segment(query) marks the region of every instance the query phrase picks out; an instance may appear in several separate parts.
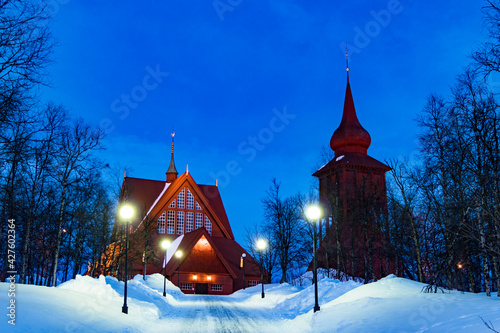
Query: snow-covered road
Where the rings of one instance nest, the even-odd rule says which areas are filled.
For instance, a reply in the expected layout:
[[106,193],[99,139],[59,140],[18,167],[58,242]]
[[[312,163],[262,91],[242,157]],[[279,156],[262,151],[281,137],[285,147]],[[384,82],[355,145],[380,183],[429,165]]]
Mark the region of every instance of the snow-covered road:
[[209,331],[226,333],[247,332],[261,332],[264,326],[268,332],[275,332],[283,324],[283,320],[274,317],[268,313],[272,310],[237,303],[232,299],[228,299],[228,296],[196,295],[189,295],[178,310],[181,316],[176,318],[175,313],[165,319],[165,324],[179,332],[205,332]]

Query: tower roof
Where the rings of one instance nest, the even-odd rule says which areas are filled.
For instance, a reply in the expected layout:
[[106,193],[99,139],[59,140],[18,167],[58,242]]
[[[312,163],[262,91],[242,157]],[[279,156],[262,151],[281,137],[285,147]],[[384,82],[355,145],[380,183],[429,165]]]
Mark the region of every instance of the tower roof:
[[342,119],[340,124],[331,137],[330,144],[331,149],[335,151],[335,157],[347,152],[367,154],[367,150],[371,143],[371,138],[369,134],[361,125],[357,117],[354,105],[349,79],[349,72],[347,72],[347,84]]
[[172,138],[171,158],[170,164],[168,169],[166,173],[167,175],[167,182],[171,183],[174,179],[175,180],[178,174],[178,173],[175,166],[174,159],[174,138],[175,134],[174,130],[171,134]]

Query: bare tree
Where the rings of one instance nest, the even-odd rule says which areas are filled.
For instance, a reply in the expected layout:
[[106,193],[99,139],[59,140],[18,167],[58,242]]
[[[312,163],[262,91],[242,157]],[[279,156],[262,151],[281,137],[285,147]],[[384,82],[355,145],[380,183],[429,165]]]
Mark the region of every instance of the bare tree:
[[488,40],[480,44],[479,49],[472,53],[472,58],[475,62],[476,67],[487,76],[493,72],[500,72],[500,28],[500,1],[496,0],[487,0],[487,6],[483,7],[484,23],[487,30],[487,34]]
[[70,126],[62,128],[60,148],[59,154],[55,156],[57,167],[54,177],[59,185],[61,190],[59,210],[59,217],[55,251],[52,274],[52,285],[56,286],[58,261],[62,235],[66,201],[66,193],[69,187],[79,179],[81,170],[92,167],[91,160],[91,153],[95,150],[100,149],[103,133],[101,129],[95,129],[86,124],[80,119]]
[[280,183],[273,177],[272,184],[266,193],[266,197],[262,200],[265,220],[262,226],[266,233],[270,235],[270,242],[273,246],[277,254],[282,276],[280,283],[286,282],[288,270],[292,262],[302,254],[304,242],[306,226],[301,218],[300,213],[299,201],[294,197],[282,198],[280,191]]
[[42,2],[26,0],[1,0],[0,5],[0,123],[0,128],[5,122],[10,121],[15,103],[20,103],[28,98],[27,91],[37,84],[44,83],[46,76],[46,67],[50,62],[50,54],[54,44],[47,22],[49,18]]

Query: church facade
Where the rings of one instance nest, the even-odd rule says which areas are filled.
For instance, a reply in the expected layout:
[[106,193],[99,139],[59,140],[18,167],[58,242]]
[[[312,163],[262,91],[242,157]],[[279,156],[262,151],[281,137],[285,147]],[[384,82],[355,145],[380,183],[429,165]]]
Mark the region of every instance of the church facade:
[[355,108],[349,80],[349,72],[347,72],[347,83],[342,118],[340,124],[331,137],[330,146],[335,154],[333,159],[313,174],[319,181],[319,192],[320,202],[326,213],[322,223],[326,225],[326,232],[320,243],[318,254],[319,267],[328,268],[335,268],[351,276],[364,278],[366,281],[378,279],[394,271],[394,261],[390,258],[388,249],[381,228],[387,216],[386,172],[392,169],[368,155],[367,151],[371,143],[371,136],[363,127],[358,120]]
[[[144,270],[149,274],[156,273],[166,274],[169,280],[187,294],[230,294],[245,287],[261,284],[260,264],[236,242],[217,186],[197,184],[188,170],[179,176],[174,161],[173,132],[172,134],[172,152],[170,164],[166,174],[166,181],[150,180],[124,176],[120,197],[119,206],[126,204],[131,205],[136,212],[130,223],[129,262],[129,277],[138,274],[143,274]],[[118,235],[115,242],[109,246],[106,252],[106,271],[114,275],[123,273],[123,252],[124,246],[123,233],[124,223],[116,216],[113,234]],[[170,247],[166,250],[161,247],[161,243],[166,240],[170,242]],[[174,254],[180,252],[179,258]]]

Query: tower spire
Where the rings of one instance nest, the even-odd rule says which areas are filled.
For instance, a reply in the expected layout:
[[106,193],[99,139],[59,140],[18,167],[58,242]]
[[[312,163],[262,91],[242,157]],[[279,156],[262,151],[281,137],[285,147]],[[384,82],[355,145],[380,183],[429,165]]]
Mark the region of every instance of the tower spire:
[[348,59],[348,55],[347,42],[346,45],[346,65],[347,79],[347,83],[349,83],[349,68]]
[[175,166],[174,159],[174,139],[175,133],[174,128],[171,134],[172,138],[171,149],[171,159],[169,167],[166,173],[167,182],[170,183],[174,181],[177,177],[178,173]]
[[349,79],[349,71],[347,53],[346,49],[347,80],[346,91],[342,119],[340,124],[333,134],[330,141],[331,149],[335,151],[335,157],[347,153],[358,153],[367,154],[367,150],[371,143],[371,138],[368,132],[363,128],[358,119],[356,114]]

